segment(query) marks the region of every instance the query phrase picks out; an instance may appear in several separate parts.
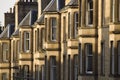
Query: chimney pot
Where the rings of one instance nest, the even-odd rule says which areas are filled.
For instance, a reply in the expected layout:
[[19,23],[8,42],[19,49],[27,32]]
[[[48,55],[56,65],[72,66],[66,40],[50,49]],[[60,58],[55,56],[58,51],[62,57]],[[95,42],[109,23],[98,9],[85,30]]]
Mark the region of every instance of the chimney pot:
[[12,8],[10,8],[10,13],[12,13]]

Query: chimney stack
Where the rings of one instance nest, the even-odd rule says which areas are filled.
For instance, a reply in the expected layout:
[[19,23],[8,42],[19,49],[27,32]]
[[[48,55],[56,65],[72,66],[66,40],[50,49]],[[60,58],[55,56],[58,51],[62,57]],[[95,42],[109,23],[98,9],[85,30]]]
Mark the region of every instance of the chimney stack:
[[12,13],[12,8],[10,8],[10,13]]

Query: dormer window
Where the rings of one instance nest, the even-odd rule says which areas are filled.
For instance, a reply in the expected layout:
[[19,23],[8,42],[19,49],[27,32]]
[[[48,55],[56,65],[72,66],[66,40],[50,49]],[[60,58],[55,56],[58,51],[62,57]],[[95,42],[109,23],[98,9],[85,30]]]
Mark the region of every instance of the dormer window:
[[57,26],[57,23],[56,18],[51,18],[51,23],[50,21],[51,26],[50,24],[51,28],[51,39],[52,41],[56,41],[56,40],[57,28],[56,30]]
[[30,33],[29,32],[25,32],[24,37],[24,50],[25,52],[29,52],[30,50]]
[[87,20],[86,23],[88,26],[92,26],[93,24],[93,0],[87,0],[87,4],[86,9],[87,7],[86,12],[87,12],[86,15],[87,18],[85,19]]

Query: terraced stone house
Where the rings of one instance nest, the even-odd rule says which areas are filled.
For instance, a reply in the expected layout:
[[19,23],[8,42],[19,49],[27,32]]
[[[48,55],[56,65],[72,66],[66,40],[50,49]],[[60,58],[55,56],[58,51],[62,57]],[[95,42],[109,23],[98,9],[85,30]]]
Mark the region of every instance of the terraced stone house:
[[0,80],[119,80],[120,78],[120,33],[119,23],[120,19],[120,0],[16,0],[13,10],[11,7],[9,12],[4,14],[4,29],[0,35]]

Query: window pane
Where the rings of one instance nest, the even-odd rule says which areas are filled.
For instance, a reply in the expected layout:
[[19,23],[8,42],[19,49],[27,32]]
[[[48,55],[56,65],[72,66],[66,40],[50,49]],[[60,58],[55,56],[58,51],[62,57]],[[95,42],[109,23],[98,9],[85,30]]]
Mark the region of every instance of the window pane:
[[70,20],[70,13],[68,13],[68,38],[69,40],[71,35],[71,31]]
[[116,21],[115,20],[115,13],[114,15],[115,11],[115,0],[112,0],[112,22]]
[[71,80],[71,62],[70,55],[68,55],[68,80]]
[[120,74],[120,40],[118,43],[118,74]]
[[78,80],[78,55],[74,55],[74,80]]
[[119,14],[118,12],[119,16],[119,22],[120,20],[120,0],[119,1],[119,12],[118,10]]
[[79,54],[80,58],[79,56],[80,60],[79,58],[80,62],[80,72],[82,75],[82,53],[81,44],[79,42],[79,49],[78,47],[79,51]]
[[93,59],[92,48],[92,44],[87,44],[85,45],[86,47],[85,51],[86,49],[86,72],[88,73],[92,73],[92,69],[93,61],[92,63]]
[[57,57],[53,56],[51,57],[50,58],[50,68],[51,66],[50,71],[51,74],[50,75],[50,80],[56,80],[56,75],[57,77],[56,72],[56,58]]
[[24,39],[24,51],[27,52],[30,50],[30,33],[29,32],[25,32],[24,36],[25,34]]
[[26,40],[26,50],[29,50],[29,40]]
[[63,80],[67,79],[66,78],[66,55],[63,55]]
[[51,18],[51,35],[52,33],[51,37],[52,35],[52,40],[56,40],[56,32],[57,34],[56,29],[56,18]]
[[8,53],[8,44],[7,43],[3,43],[3,61],[8,61],[9,56]]
[[29,33],[26,32],[26,39],[29,39]]
[[93,0],[88,0],[87,5],[87,16],[86,16],[88,21],[87,22],[88,25],[92,25],[93,23]]
[[2,80],[7,80],[7,73],[2,73]]
[[92,56],[88,56],[87,62],[88,61],[87,67],[87,71],[92,71]]
[[78,12],[75,12],[74,17],[75,18],[74,25],[74,34],[73,38],[76,38],[78,33]]
[[[45,67],[46,66],[42,65],[42,80],[45,80]],[[38,78],[38,80],[39,80],[39,79]]]
[[113,41],[111,41],[111,66],[110,64],[111,68],[111,74],[114,74],[114,48]]
[[101,43],[101,74],[104,74],[105,62],[105,44],[103,43]]
[[39,80],[40,78],[40,66],[39,65],[35,65],[35,80]]

